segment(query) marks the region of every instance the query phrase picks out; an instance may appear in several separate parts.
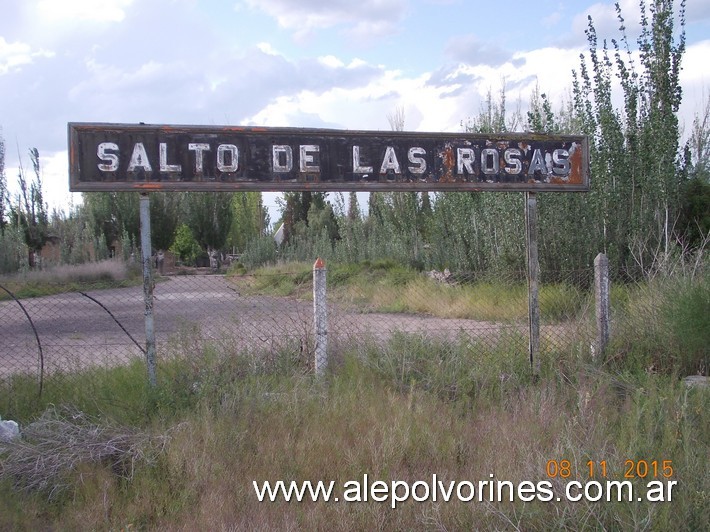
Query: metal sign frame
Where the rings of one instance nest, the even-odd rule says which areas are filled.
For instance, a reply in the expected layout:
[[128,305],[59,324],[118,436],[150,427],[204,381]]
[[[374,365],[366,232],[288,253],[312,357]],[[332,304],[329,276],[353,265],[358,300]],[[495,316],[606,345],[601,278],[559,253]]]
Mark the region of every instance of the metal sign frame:
[[589,146],[586,136],[550,135],[530,133],[482,134],[359,131],[293,128],[265,128],[261,127],[144,125],[97,123],[68,123],[70,190],[74,192],[109,191],[333,191],[528,191],[576,192],[589,190]]

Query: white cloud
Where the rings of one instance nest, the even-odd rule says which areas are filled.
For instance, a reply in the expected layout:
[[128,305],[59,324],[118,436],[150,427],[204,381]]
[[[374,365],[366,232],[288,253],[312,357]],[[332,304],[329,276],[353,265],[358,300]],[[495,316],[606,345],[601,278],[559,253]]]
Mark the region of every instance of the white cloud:
[[503,64],[511,58],[512,53],[497,45],[480,39],[472,34],[451,38],[447,44],[445,50],[447,54],[455,60],[473,65],[477,65],[481,64],[493,66],[498,66]]
[[348,28],[345,32],[354,38],[363,39],[385,35],[397,30],[399,21],[405,16],[406,0],[361,0],[355,4],[350,0],[300,0],[296,2],[292,0],[245,0],[251,8],[262,10],[277,21],[280,27],[293,30],[297,38],[303,38],[309,35],[312,31],[340,26]]
[[684,129],[684,135],[688,135],[695,115],[703,110],[710,92],[710,72],[707,68],[707,59],[710,55],[710,40],[706,40],[688,46],[682,62],[682,69],[680,75],[680,80],[683,87],[683,98],[679,113],[680,124]]
[[89,21],[98,22],[120,22],[124,20],[125,16],[125,8],[129,7],[133,2],[133,0],[40,0],[37,5],[37,9],[40,16],[54,22],[65,20],[81,22]]
[[256,45],[256,46],[258,50],[265,54],[274,56],[278,56],[279,54],[273,47],[270,43],[266,42],[261,42]]
[[332,55],[323,56],[318,58],[318,61],[325,66],[332,68],[340,68],[344,66],[344,63],[338,58]]
[[31,45],[21,42],[8,42],[0,35],[0,75],[5,74],[12,70],[31,63],[38,57],[50,57],[55,56],[53,52],[41,49],[33,51]]
[[[571,26],[573,34],[583,39],[588,26],[588,17],[591,16],[596,32],[600,39],[609,38],[618,38],[619,34],[618,30],[620,25],[613,3],[595,3],[573,18]],[[638,0],[620,0],[619,4],[622,16],[628,29],[634,29],[639,28],[640,16],[640,9]],[[651,16],[648,12],[646,16]]]

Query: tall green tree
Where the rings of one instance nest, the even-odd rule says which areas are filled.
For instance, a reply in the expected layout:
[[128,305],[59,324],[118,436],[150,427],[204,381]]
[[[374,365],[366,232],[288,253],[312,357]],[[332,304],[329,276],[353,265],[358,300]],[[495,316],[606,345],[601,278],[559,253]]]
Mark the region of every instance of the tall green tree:
[[121,239],[124,232],[135,242],[140,242],[139,194],[135,192],[92,192],[83,194],[83,201],[90,226],[96,238],[102,238],[108,244]]
[[19,191],[16,206],[11,207],[11,215],[14,223],[22,229],[24,239],[29,251],[29,264],[31,268],[35,266],[34,254],[42,249],[48,237],[49,222],[48,209],[43,197],[41,170],[38,148],[31,148],[29,153],[34,175],[33,181],[28,184],[24,168],[20,165],[18,176]]
[[232,194],[223,192],[192,192],[185,195],[187,218],[187,223],[194,237],[203,250],[220,250],[224,249],[232,222],[234,213],[232,207]]
[[153,249],[158,250],[167,250],[172,245],[182,216],[184,195],[176,192],[158,192],[150,194],[150,208],[151,240]]
[[[634,51],[628,42],[624,19],[617,3],[617,14],[620,26],[620,41],[612,40],[610,49],[605,39],[600,45],[591,16],[586,31],[589,47],[589,65],[585,56],[581,58],[579,73],[573,73],[573,93],[575,114],[582,131],[590,137],[592,189],[588,199],[592,214],[588,224],[589,234],[598,249],[607,253],[611,261],[630,273],[638,274],[647,271],[663,256],[667,256],[674,237],[671,230],[678,213],[681,186],[684,179],[683,165],[679,153],[679,131],[677,113],[681,100],[680,67],[685,48],[685,2],[681,1],[678,17],[679,29],[677,34],[673,0],[652,0],[648,6],[645,1],[641,1],[641,31],[637,43],[639,55],[638,64],[633,59]],[[618,110],[614,105],[612,95],[615,78],[622,88],[624,107]]]
[[232,203],[233,217],[227,242],[227,247],[236,249],[239,252],[243,252],[247,244],[251,241],[264,235],[269,225],[269,218],[268,213],[263,204],[262,196],[260,192],[238,192],[233,194],[232,199]]
[[284,225],[284,233],[286,242],[290,241],[293,236],[299,232],[299,227],[308,227],[309,223],[309,214],[314,207],[315,212],[325,210],[327,203],[326,194],[321,192],[314,192],[306,191],[304,192],[288,192],[284,193],[284,199],[282,209],[282,218]]
[[[92,192],[83,194],[86,215],[95,237],[110,246],[114,242],[125,240],[136,242],[140,242],[140,216],[139,212],[140,196],[139,192]],[[152,248],[164,250],[169,249],[172,244],[178,224],[184,216],[184,194],[176,192],[153,192],[149,194]]]
[[358,220],[361,218],[361,214],[358,200],[356,192],[349,192],[347,218],[352,221],[354,220]]
[[710,236],[710,96],[708,96],[703,111],[695,116],[692,127],[690,137],[685,148],[686,166],[688,170],[687,180],[684,184],[681,194],[681,201],[680,214],[676,227],[680,241],[686,250],[695,250],[705,244]]

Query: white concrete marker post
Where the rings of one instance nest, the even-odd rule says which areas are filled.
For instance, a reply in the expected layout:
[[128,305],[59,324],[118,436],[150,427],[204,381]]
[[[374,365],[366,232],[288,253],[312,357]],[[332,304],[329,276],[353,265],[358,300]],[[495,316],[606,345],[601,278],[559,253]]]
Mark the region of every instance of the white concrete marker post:
[[314,367],[316,376],[322,376],[325,372],[327,365],[327,315],[326,284],[327,270],[324,261],[318,257],[313,266],[313,294],[314,310],[315,362]]
[[594,362],[604,362],[604,353],[610,338],[610,291],[609,262],[607,256],[600,252],[594,260],[595,282],[595,300],[597,332],[595,348],[592,355]]

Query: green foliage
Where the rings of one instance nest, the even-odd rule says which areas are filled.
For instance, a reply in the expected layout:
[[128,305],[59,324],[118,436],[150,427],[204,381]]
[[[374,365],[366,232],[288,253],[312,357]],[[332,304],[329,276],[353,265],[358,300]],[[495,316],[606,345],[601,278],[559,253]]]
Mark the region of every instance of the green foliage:
[[[11,207],[11,217],[14,224],[22,229],[25,242],[30,251],[36,252],[42,249],[48,237],[49,219],[46,204],[43,197],[41,172],[38,149],[32,148],[29,153],[33,168],[34,180],[28,184],[24,169],[21,165],[18,174],[19,193],[17,205]],[[33,256],[30,256],[30,266],[34,267]]]
[[102,234],[108,244],[122,239],[124,230],[134,242],[140,242],[139,194],[132,192],[93,192],[83,194],[83,203],[88,221],[95,237],[99,238]]
[[0,233],[0,274],[13,273],[28,268],[28,249],[25,243],[23,234],[20,228],[12,225],[6,228],[4,232]]
[[623,300],[613,308],[615,312],[610,353],[610,362],[615,368],[633,373],[648,371],[677,375],[708,374],[710,366],[710,277],[704,267],[693,265],[693,270],[686,264],[686,271],[678,271],[681,266],[676,266],[674,274],[670,276],[661,274],[648,282],[625,288]]
[[247,243],[264,235],[269,225],[268,213],[263,205],[261,193],[257,192],[238,192],[233,194],[232,199],[232,203],[233,217],[226,245],[237,252],[243,252],[247,245]]
[[182,212],[182,205],[183,197],[180,193],[158,192],[149,194],[150,204],[150,214],[151,242],[153,250],[165,250],[169,249],[173,242],[178,225],[179,225]]
[[195,239],[203,250],[220,250],[224,248],[234,216],[234,212],[232,208],[232,194],[221,192],[192,192],[185,195],[187,218],[186,223],[190,228]]
[[[685,50],[684,23],[684,3],[680,8],[680,34],[675,36],[673,2],[669,0],[655,0],[651,3],[649,20],[645,1],[641,3],[641,33],[637,43],[640,53],[639,72],[631,59],[631,49],[627,40],[623,17],[617,5],[617,12],[620,23],[620,41],[612,40],[613,50],[609,50],[606,40],[599,46],[595,28],[590,17],[587,33],[591,68],[582,60],[579,74],[575,73],[573,89],[575,114],[583,132],[590,137],[592,186],[588,199],[589,208],[582,212],[588,216],[588,237],[593,249],[605,251],[619,270],[635,273],[646,272],[659,249],[667,254],[672,243],[672,226],[679,209],[680,190],[684,174],[679,158],[679,133],[677,111],[682,96],[678,77],[681,59]],[[617,75],[624,95],[624,109],[616,109],[612,102],[613,77]]]
[[190,228],[185,224],[181,224],[176,230],[175,235],[170,251],[176,254],[183,263],[188,264],[193,264],[200,253],[201,249],[199,244],[194,237]]
[[352,221],[360,219],[362,215],[360,209],[358,200],[356,192],[350,192],[348,198],[348,213],[347,215],[348,219]]
[[[140,196],[139,192],[93,192],[83,194],[83,215],[97,240],[106,244],[98,247],[97,254],[106,253],[107,246],[111,246],[120,241],[126,250],[125,244],[129,243],[128,254],[140,239],[140,217],[139,212]],[[154,250],[165,250],[170,248],[180,219],[184,217],[183,194],[174,192],[154,192],[149,195],[151,231],[151,243]]]
[[680,236],[682,242],[688,250],[694,251],[704,247],[710,237],[710,179],[695,175],[684,183],[681,192],[681,201],[679,218],[676,229]]
[[[11,482],[0,483],[0,528],[27,529],[223,528],[282,528],[286,521],[313,530],[332,528],[334,522],[347,529],[374,529],[386,522],[394,529],[419,529],[423,519],[436,520],[437,528],[494,529],[517,523],[531,529],[576,529],[585,520],[603,528],[635,529],[651,516],[657,529],[706,530],[710,524],[706,507],[710,486],[708,396],[701,390],[686,390],[675,380],[643,372],[630,378],[581,364],[574,349],[548,354],[539,381],[533,383],[524,350],[456,339],[444,342],[419,335],[397,334],[385,341],[343,346],[325,378],[315,381],[291,352],[260,354],[233,351],[222,342],[202,341],[197,329],[187,328],[178,334],[160,370],[158,390],[148,390],[141,360],[124,367],[95,369],[76,376],[61,375],[42,403],[32,393],[32,379],[17,378],[0,398],[10,397],[12,406],[5,410],[23,426],[35,419],[50,402],[59,408],[70,404],[109,426],[119,424],[166,439],[158,457],[150,465],[139,461],[126,479],[108,465],[76,463],[67,495],[48,502],[46,494],[15,491]],[[677,485],[670,503],[643,502],[583,504],[567,501],[514,503],[402,502],[394,512],[381,502],[359,502],[344,513],[340,505],[322,503],[259,503],[254,495],[251,480],[334,480],[338,487],[367,473],[371,480],[427,480],[435,473],[443,483],[490,476],[516,483],[544,476],[548,460],[570,459],[571,471],[586,475],[589,461],[607,463],[609,480],[622,480],[627,460],[670,460]],[[556,494],[563,495],[560,479],[552,479]],[[524,338],[511,338],[513,343],[524,344]]]
[[688,279],[668,283],[672,286],[665,287],[666,299],[662,308],[661,319],[667,322],[677,348],[676,370],[682,374],[710,374],[710,275],[706,275],[702,280],[696,281]]
[[245,249],[240,258],[240,262],[244,264],[247,269],[254,269],[262,265],[270,264],[276,261],[277,255],[277,246],[273,236],[267,235],[252,240],[248,242]]

